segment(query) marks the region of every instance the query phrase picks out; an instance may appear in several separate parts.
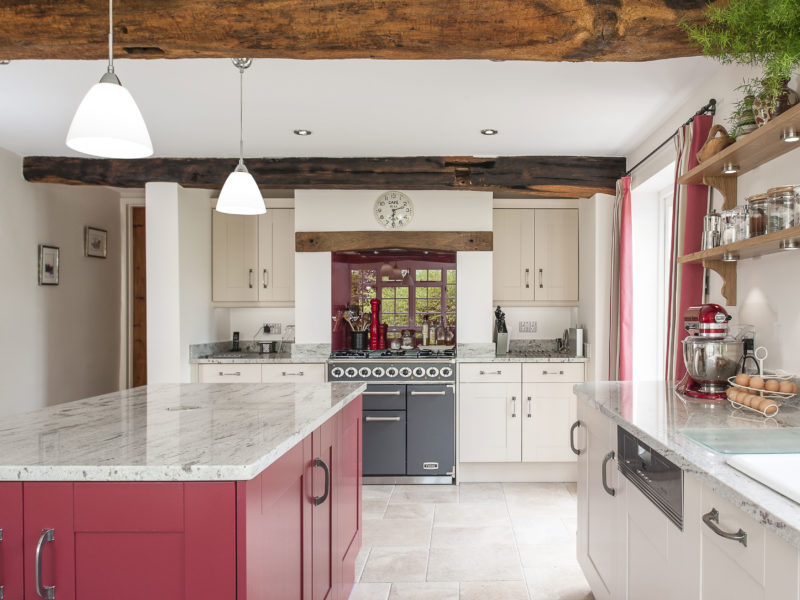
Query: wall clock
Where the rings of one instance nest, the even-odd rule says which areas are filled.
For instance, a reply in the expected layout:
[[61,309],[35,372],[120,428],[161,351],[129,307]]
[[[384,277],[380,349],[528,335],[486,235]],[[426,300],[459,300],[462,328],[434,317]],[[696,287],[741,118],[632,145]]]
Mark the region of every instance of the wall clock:
[[374,215],[379,224],[385,229],[392,230],[403,229],[410,223],[414,215],[414,210],[413,203],[410,197],[403,193],[398,191],[388,191],[380,195],[376,200],[374,206]]

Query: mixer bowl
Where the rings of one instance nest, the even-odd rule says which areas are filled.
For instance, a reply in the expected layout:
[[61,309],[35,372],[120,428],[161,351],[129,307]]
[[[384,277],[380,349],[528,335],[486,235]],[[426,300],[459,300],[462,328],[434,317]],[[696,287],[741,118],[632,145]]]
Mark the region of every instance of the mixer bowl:
[[728,386],[727,379],[736,374],[743,352],[743,342],[726,339],[719,340],[689,336],[683,340],[683,356],[686,369],[691,378],[700,386],[700,391],[706,393],[717,393],[725,390]]

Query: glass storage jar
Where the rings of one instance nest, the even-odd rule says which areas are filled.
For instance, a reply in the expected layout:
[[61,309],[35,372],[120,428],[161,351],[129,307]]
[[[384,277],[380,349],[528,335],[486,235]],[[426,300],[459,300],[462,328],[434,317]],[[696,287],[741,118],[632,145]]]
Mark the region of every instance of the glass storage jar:
[[769,189],[768,213],[767,226],[768,232],[774,232],[793,227],[795,223],[796,194],[793,186],[782,186]]
[[749,206],[745,205],[738,205],[733,209],[734,213],[735,231],[735,241],[741,241],[750,238],[749,229]]
[[727,210],[721,212],[721,241],[722,245],[730,244],[736,241],[736,218],[735,209]]
[[767,225],[767,214],[768,194],[756,194],[751,196],[747,197],[747,201],[749,209],[749,236],[752,237],[762,235],[766,233]]

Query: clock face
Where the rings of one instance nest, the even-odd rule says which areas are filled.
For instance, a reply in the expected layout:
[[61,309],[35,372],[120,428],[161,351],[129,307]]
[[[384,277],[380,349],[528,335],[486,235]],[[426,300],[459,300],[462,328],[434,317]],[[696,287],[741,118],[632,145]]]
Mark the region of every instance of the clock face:
[[398,191],[389,191],[380,195],[376,201],[374,207],[374,215],[379,224],[386,229],[392,230],[405,228],[412,220],[414,213],[413,203],[407,195]]

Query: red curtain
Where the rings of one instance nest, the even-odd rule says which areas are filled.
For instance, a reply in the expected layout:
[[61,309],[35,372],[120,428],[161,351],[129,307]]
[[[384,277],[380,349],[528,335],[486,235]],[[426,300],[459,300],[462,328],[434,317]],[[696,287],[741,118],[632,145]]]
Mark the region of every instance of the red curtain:
[[631,177],[623,177],[617,183],[617,196],[614,213],[614,229],[612,237],[611,315],[609,358],[610,356],[609,380],[633,380],[633,289],[631,191]]

